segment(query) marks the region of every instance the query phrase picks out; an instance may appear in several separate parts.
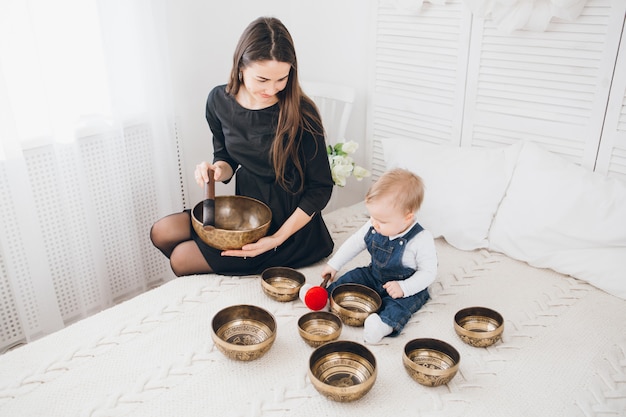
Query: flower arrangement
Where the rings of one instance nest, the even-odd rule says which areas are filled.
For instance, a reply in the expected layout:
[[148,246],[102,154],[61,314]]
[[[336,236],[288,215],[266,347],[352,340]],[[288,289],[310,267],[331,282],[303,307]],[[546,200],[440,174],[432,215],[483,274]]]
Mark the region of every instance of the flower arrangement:
[[334,145],[335,146],[327,145],[327,152],[331,169],[333,180],[336,186],[343,187],[346,185],[346,181],[349,176],[352,175],[359,181],[371,174],[367,169],[355,164],[350,154],[353,154],[358,148],[358,143],[351,141],[339,142]]

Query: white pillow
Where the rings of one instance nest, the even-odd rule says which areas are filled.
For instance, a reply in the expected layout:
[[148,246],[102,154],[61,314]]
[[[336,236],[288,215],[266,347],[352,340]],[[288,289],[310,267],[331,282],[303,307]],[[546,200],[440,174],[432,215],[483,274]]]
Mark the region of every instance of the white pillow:
[[494,220],[489,236],[490,248],[538,267],[545,267],[584,280],[601,289],[622,298],[626,298],[626,183],[591,172],[531,142],[526,142],[521,151],[511,182]]
[[488,234],[493,218],[511,177],[514,166],[521,144],[491,149],[479,148],[456,147],[445,145],[436,145],[405,138],[390,138],[381,140],[387,169],[399,167],[408,169],[420,176],[424,181],[426,190],[423,204],[417,215],[418,222],[436,237],[443,237],[452,245],[463,250],[469,250],[488,247]]

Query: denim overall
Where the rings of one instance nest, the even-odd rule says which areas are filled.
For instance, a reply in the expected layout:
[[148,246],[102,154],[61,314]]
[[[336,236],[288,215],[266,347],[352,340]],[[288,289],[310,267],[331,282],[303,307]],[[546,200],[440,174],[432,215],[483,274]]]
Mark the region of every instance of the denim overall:
[[404,236],[391,240],[387,236],[379,235],[372,226],[364,239],[372,260],[370,266],[353,269],[342,276],[327,288],[329,295],[338,284],[353,283],[361,284],[373,289],[381,296],[382,305],[378,313],[382,321],[394,329],[391,336],[397,335],[407,323],[411,316],[421,308],[429,298],[428,288],[418,293],[408,297],[393,299],[382,286],[389,281],[401,281],[413,275],[416,270],[402,265],[402,258],[407,242],[424,229],[417,223]]

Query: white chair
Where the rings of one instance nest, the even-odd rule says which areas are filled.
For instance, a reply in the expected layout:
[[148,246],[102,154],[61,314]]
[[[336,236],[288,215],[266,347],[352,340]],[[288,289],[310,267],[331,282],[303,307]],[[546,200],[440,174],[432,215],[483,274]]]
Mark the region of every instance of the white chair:
[[355,90],[351,87],[335,84],[316,82],[302,82],[301,85],[303,90],[315,103],[319,109],[326,135],[326,139],[327,143],[332,144],[345,141],[345,135],[355,96]]

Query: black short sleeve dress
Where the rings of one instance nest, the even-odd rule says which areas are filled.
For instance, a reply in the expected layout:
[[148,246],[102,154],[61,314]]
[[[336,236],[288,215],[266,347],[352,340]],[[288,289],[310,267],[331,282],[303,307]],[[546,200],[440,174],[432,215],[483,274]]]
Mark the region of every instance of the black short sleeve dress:
[[[331,254],[334,245],[321,214],[331,196],[334,185],[326,152],[324,137],[305,131],[300,136],[300,159],[304,168],[304,186],[301,192],[288,192],[277,183],[270,157],[270,151],[279,114],[279,104],[260,110],[252,110],[242,107],[225,89],[224,85],[214,88],[209,94],[206,105],[206,118],[213,135],[214,161],[225,161],[234,169],[236,184],[236,194],[255,198],[267,204],[272,212],[272,221],[268,234],[273,234],[298,207],[313,217],[310,222],[276,249],[252,258],[227,257],[221,255],[221,251],[206,245],[191,228],[193,237],[211,268],[218,274],[241,275],[261,273],[267,267],[282,266],[296,268],[312,264]],[[288,177],[294,185],[292,190],[297,190],[302,179],[297,178],[295,170],[287,168]]]

